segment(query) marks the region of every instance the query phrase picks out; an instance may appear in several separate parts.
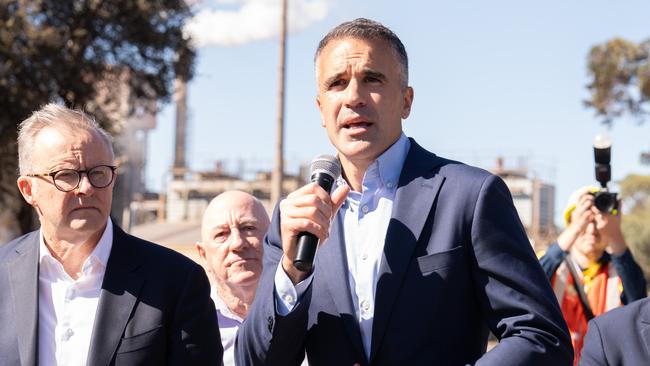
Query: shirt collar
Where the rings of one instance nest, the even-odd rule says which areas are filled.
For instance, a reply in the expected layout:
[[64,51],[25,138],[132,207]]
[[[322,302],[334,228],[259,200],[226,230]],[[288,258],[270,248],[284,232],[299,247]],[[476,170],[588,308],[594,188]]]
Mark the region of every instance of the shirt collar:
[[[410,140],[402,133],[397,141],[378,157],[368,168],[364,176],[363,185],[367,187],[369,181],[378,180],[382,186],[391,189],[396,188],[398,183],[402,168],[410,147]],[[346,185],[348,184],[340,175],[337,180],[337,186]]]
[[[105,267],[106,267],[112,247],[113,239],[113,228],[112,221],[109,216],[106,226],[98,243],[84,263],[83,267],[84,271],[90,260],[91,261],[97,261]],[[42,228],[39,231],[39,263],[43,263],[44,258],[48,258],[51,260],[56,260],[52,255],[49,249],[45,244]]]
[[244,320],[239,316],[231,311],[225,304],[218,294],[216,290],[216,286],[212,285],[210,295],[215,305],[217,311],[223,316],[230,319],[238,321],[240,324]]
[[396,188],[403,165],[410,147],[410,142],[403,132],[397,141],[383,153],[379,156],[373,164],[376,164],[381,184],[389,188]]

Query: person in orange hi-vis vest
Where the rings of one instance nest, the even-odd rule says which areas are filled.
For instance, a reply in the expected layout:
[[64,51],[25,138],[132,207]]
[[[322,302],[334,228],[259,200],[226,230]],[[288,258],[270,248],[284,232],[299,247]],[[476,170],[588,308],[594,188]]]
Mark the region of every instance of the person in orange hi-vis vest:
[[621,215],[619,209],[615,209],[611,212],[601,212],[594,204],[594,193],[598,188],[588,186],[579,189],[571,195],[564,215],[566,227],[556,240],[540,258],[540,262],[550,280],[571,334],[574,351],[574,365],[578,364],[588,323],[590,319],[614,308],[619,307],[646,296],[646,283],[641,269],[634,259],[626,244],[621,228]]

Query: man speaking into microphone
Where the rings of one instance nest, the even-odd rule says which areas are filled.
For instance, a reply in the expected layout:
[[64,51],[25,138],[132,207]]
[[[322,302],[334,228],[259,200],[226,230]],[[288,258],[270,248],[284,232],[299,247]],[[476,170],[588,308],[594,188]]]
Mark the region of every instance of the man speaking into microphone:
[[[488,172],[436,156],[402,134],[402,120],[409,116],[413,100],[413,89],[409,87],[407,54],[401,41],[392,31],[375,21],[358,19],[338,25],[322,39],[316,52],[317,100],[322,124],[336,150],[342,169],[331,195],[315,182],[307,185],[290,194],[276,209],[265,242],[264,269],[254,304],[238,334],[237,359],[239,365],[299,365],[305,352],[310,365],[571,365],[573,355],[568,332],[550,285],[532,250],[504,182]],[[321,240],[314,261],[305,267],[302,259],[295,263],[299,239],[307,233]],[[486,354],[489,330],[501,341]]]

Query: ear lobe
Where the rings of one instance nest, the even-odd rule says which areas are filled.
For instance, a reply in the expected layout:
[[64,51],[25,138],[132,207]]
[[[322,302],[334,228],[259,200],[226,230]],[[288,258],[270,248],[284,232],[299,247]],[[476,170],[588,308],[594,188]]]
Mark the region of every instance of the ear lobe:
[[412,87],[407,87],[405,91],[404,98],[404,103],[401,115],[402,119],[407,119],[410,114],[412,104],[414,96],[414,92]]
[[199,256],[201,259],[205,259],[205,250],[203,247],[201,242],[199,241],[198,240],[195,244],[195,246],[199,255]]
[[207,262],[206,254],[205,249],[202,244],[201,242],[197,241],[195,244],[202,266],[203,264],[204,269],[206,272],[210,272],[209,266]]
[[326,127],[325,126],[325,120],[323,116],[320,100],[319,96],[317,96],[316,99],[316,103],[320,113],[321,124],[320,122],[322,128]]
[[17,180],[17,185],[20,192],[26,202],[32,206],[35,206],[36,202],[34,197],[32,187],[33,189],[31,177],[20,176]]

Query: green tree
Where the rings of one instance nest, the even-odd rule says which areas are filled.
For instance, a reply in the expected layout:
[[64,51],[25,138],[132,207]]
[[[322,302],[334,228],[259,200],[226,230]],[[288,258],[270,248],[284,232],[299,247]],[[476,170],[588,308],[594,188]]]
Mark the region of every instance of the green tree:
[[190,80],[195,55],[188,38],[183,32],[185,21],[193,14],[185,0],[0,0],[0,111],[0,205],[2,213],[14,215],[20,224],[19,232],[25,232],[33,226],[31,209],[25,205],[16,188],[17,166],[17,149],[16,144],[17,124],[42,105],[52,101],[83,109],[94,115],[103,126],[114,133],[119,132],[120,126],[116,112],[125,103],[114,103],[121,97],[119,88],[109,87],[120,83],[128,85],[128,107],[151,106],[151,99],[166,103],[172,94],[174,77]]
[[648,113],[646,107],[650,98],[650,39],[637,44],[627,40],[617,38],[600,45],[592,47],[588,59],[588,72],[591,80],[587,87],[591,94],[590,99],[585,101],[586,105],[595,109],[597,115],[603,118],[603,123],[612,124],[613,120],[627,112],[642,122]]
[[632,251],[637,261],[643,269],[649,284],[650,282],[650,180],[650,176],[636,175],[632,174],[623,179],[620,183],[621,192],[624,215],[622,222],[622,228],[628,245]]

